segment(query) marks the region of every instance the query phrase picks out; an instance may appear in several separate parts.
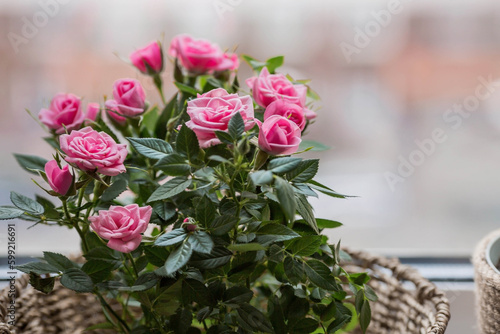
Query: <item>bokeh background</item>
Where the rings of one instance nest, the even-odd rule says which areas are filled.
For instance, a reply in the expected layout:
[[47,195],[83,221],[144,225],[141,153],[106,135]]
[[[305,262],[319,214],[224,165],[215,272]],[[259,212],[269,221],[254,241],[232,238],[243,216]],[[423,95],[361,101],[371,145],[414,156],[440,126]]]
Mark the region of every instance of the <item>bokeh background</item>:
[[[136,77],[144,83],[150,102],[159,102],[149,78],[140,76],[126,61],[130,52],[158,38],[167,46],[173,36],[183,32],[215,42],[222,47],[263,60],[276,55],[286,55],[283,71],[299,79],[312,79],[312,87],[323,97],[317,121],[306,137],[332,146],[331,150],[307,154],[321,159],[318,180],[340,192],[358,197],[344,200],[321,197],[313,202],[317,216],[342,221],[345,226],[330,233],[334,240],[341,239],[344,244],[391,255],[448,255],[468,256],[479,239],[489,231],[500,227],[500,83],[494,82],[500,77],[500,2],[483,0],[399,1],[353,0],[185,0],[181,1],[87,0],[59,0],[22,1],[0,0],[0,204],[8,204],[10,189],[28,195],[40,190],[29,180],[32,176],[19,169],[11,153],[36,154],[50,159],[51,148],[40,138],[46,134],[24,109],[36,114],[58,92],[71,92],[89,101],[104,102],[104,95],[110,95],[113,81],[123,77]],[[28,230],[29,223],[17,222],[18,254],[37,255],[43,250],[77,252],[79,246],[76,232],[41,225]],[[411,160],[419,164],[396,179],[402,160]],[[167,65],[165,73],[168,95],[173,91],[171,66]],[[239,72],[242,79],[252,75],[248,67],[243,63]],[[6,225],[0,221],[0,245],[5,242]],[[428,154],[420,153],[417,142],[427,142]],[[441,132],[440,143],[429,144],[435,131]],[[455,112],[464,105],[462,114]]]

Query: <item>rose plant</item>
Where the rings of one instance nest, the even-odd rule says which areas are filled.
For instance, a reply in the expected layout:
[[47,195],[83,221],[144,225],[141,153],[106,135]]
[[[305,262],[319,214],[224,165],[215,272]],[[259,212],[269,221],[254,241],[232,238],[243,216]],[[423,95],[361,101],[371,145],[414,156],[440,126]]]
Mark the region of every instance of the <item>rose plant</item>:
[[255,72],[255,77],[247,80],[253,95],[241,91],[235,70],[239,61],[209,42],[182,35],[175,38],[170,46],[175,84],[178,90],[167,102],[164,97],[160,72],[165,66],[160,44],[155,42],[132,54],[131,62],[140,72],[150,76],[158,89],[163,104],[149,104],[139,80],[119,79],[113,85],[113,97],[98,108],[92,103],[86,115],[81,112],[81,99],[71,94],[57,94],[47,109],[41,109],[40,119],[50,133],[46,140],[56,150],[52,161],[37,156],[15,155],[21,167],[47,181],[33,180],[53,198],[36,195],[35,199],[11,192],[12,206],[0,206],[0,219],[22,219],[45,225],[61,225],[76,230],[81,238],[83,261],[74,261],[61,254],[45,251],[43,259],[16,267],[29,275],[34,288],[45,293],[51,292],[57,279],[65,287],[80,293],[92,293],[103,308],[107,322],[93,325],[89,329],[111,329],[123,333],[334,333],[359,327],[365,332],[370,321],[370,301],[376,300],[376,295],[368,285],[369,274],[348,272],[340,266],[340,260],[349,260],[338,243],[331,243],[321,231],[342,226],[339,222],[315,217],[308,199],[321,193],[337,198],[347,197],[314,180],[320,160],[299,158],[298,153],[324,146],[301,139],[315,116],[311,104],[318,96],[305,84],[275,71],[283,64],[283,57],[275,57],[262,62],[243,55]]

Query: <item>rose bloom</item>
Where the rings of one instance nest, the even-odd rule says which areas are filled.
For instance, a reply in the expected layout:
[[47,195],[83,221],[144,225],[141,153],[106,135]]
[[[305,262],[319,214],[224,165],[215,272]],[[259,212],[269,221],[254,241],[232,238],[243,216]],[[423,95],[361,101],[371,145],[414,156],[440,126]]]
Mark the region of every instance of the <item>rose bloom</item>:
[[148,73],[148,69],[154,73],[158,73],[162,71],[163,67],[163,57],[162,53],[161,48],[158,42],[154,41],[144,47],[134,52],[130,55],[130,59],[133,65],[143,73]]
[[56,134],[60,134],[76,129],[80,128],[86,119],[95,120],[97,113],[84,113],[81,109],[81,98],[71,94],[58,93],[53,98],[48,109],[41,109],[41,110],[38,116],[40,121],[49,128],[55,131]]
[[109,240],[107,244],[108,247],[123,253],[129,253],[136,249],[140,244],[142,240],[142,234],[147,229],[152,212],[152,206],[140,207],[136,204],[131,204],[126,206],[112,206],[107,210],[100,210],[98,216],[89,217],[90,225],[96,234],[102,238]]
[[306,119],[303,110],[303,108],[296,104],[290,103],[284,100],[278,99],[267,106],[267,107],[264,113],[264,121],[271,116],[276,115],[282,116],[290,120],[299,126],[300,130],[303,130],[306,124]]
[[67,195],[74,181],[73,176],[69,170],[69,166],[65,165],[62,169],[60,169],[56,160],[51,160],[45,164],[45,168],[44,168],[47,178],[49,184],[53,191],[54,191],[60,195],[63,196]]
[[312,119],[316,117],[316,114],[312,111],[306,108],[307,86],[300,84],[293,84],[284,74],[270,74],[267,68],[265,66],[257,77],[252,77],[246,80],[246,83],[252,91],[253,97],[256,103],[260,106],[266,108],[268,105],[277,100],[283,100],[290,103],[296,104],[303,108],[303,112],[307,119]]
[[118,109],[120,114],[127,117],[135,117],[140,115],[145,112],[145,93],[143,88],[139,81],[134,79],[119,79],[113,83],[113,94],[114,100],[109,100],[105,102],[106,108],[111,109],[115,108]]
[[236,113],[240,113],[245,123],[245,130],[249,130],[254,124],[253,120],[254,116],[253,102],[250,96],[245,96],[241,97],[236,94],[230,94],[222,88],[218,88],[201,95],[194,99],[187,102],[187,111],[191,119],[185,124],[196,133],[201,148],[205,148],[222,143],[217,137],[214,131],[227,131],[229,121]]
[[107,103],[111,101],[115,102],[113,101],[115,100],[110,100],[106,102],[106,110],[108,117],[110,121],[115,122],[119,125],[123,125],[125,124],[127,119],[124,117],[119,115],[121,115],[121,114],[118,108],[115,103]]
[[287,155],[297,152],[301,139],[301,130],[295,123],[282,116],[274,115],[266,119],[260,126],[258,141],[260,149],[272,155],[278,155],[282,154]]
[[179,59],[182,66],[191,72],[202,73],[216,71],[233,70],[238,68],[239,64],[238,58],[236,54],[223,53],[217,45],[203,39],[195,39],[188,35],[177,35],[172,41],[169,50],[170,55]]
[[67,155],[65,159],[67,162],[76,166],[80,169],[87,172],[97,172],[105,175],[114,176],[127,171],[123,163],[127,155],[127,149],[125,144],[117,144],[109,135],[104,132],[98,132],[89,127],[78,131],[74,130],[69,134],[61,135],[59,140],[61,149]]

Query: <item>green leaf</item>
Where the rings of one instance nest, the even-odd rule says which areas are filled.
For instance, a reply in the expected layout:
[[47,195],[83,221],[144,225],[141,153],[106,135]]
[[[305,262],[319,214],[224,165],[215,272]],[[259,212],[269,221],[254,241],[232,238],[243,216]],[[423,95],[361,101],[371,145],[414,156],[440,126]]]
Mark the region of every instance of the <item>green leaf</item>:
[[150,134],[154,135],[154,133],[158,119],[160,116],[159,108],[155,105],[145,113],[142,115],[141,124],[141,130],[143,129],[147,129],[150,133]]
[[184,242],[171,253],[167,259],[165,264],[165,268],[167,275],[171,275],[184,266],[188,262],[191,257],[193,249],[190,242]]
[[290,330],[290,334],[305,334],[314,332],[319,326],[319,324],[317,320],[310,318],[303,318],[294,323],[294,324]]
[[148,290],[154,287],[159,281],[160,280],[158,276],[153,273],[149,272],[141,275],[139,277],[134,283],[132,286],[128,287],[122,287],[118,288],[119,291],[138,292],[140,292]]
[[79,267],[65,256],[60,254],[46,251],[43,252],[44,258],[47,262],[48,263],[61,271],[64,271],[71,268],[77,268]]
[[293,188],[289,182],[285,180],[280,177],[276,177],[274,185],[276,190],[276,194],[279,201],[281,207],[286,218],[289,222],[293,222],[295,218],[296,204],[294,192]]
[[323,193],[332,197],[339,198],[344,198],[351,197],[351,196],[340,194],[336,192],[328,187],[318,182],[313,180],[309,180],[308,182],[310,187],[319,191]]
[[150,247],[144,247],[144,251],[149,263],[153,264],[155,266],[159,267],[163,266],[166,261],[168,257],[169,253],[167,249],[163,247],[154,247],[148,246]]
[[238,313],[239,317],[239,323],[243,322],[243,324],[251,328],[255,331],[260,331],[266,333],[273,333],[272,325],[271,325],[270,321],[266,318],[262,312],[247,303],[243,303],[236,309]]
[[45,164],[49,161],[45,159],[40,157],[29,155],[18,154],[14,154],[14,156],[20,166],[30,173],[38,175],[37,170],[44,171],[45,165]]
[[30,262],[25,264],[16,266],[16,269],[28,274],[32,272],[36,274],[41,275],[52,273],[58,273],[61,271],[60,270],[53,266],[47,263],[43,262]]
[[322,235],[307,235],[300,238],[294,239],[289,242],[286,248],[291,252],[296,255],[303,256],[309,256],[313,254],[318,251],[321,244],[322,239]]
[[319,234],[319,230],[314,215],[312,207],[305,196],[300,194],[297,194],[295,198],[296,198],[297,209],[298,213],[302,216],[307,224],[311,227],[312,227],[315,232]]
[[300,237],[300,235],[289,228],[283,225],[275,223],[271,223],[263,226],[256,232],[257,236],[257,240],[261,245],[267,246],[275,242],[279,242],[289,240]]
[[223,300],[225,304],[235,304],[237,305],[245,303],[249,303],[250,301],[253,297],[253,291],[249,289],[242,286],[233,286],[225,291],[224,293]]
[[136,150],[137,152],[146,157],[152,159],[160,159],[167,154],[173,153],[172,148],[169,143],[163,140],[154,138],[139,138],[127,137],[127,139],[132,145]]
[[296,183],[307,182],[311,180],[316,174],[318,170],[319,163],[319,159],[309,159],[307,160],[302,160],[296,168],[286,174],[286,178],[290,181]]
[[188,240],[192,247],[192,250],[197,252],[206,254],[210,254],[214,246],[214,244],[211,238],[206,232],[202,231],[195,231],[190,235],[189,240]]
[[94,286],[92,281],[90,277],[83,271],[75,268],[72,268],[65,271],[61,277],[60,281],[62,285],[71,290],[78,292],[92,292]]
[[165,316],[169,316],[175,313],[179,306],[181,301],[182,281],[178,279],[178,281],[166,289],[160,292],[160,293],[154,302],[154,310],[161,315]]
[[245,130],[245,124],[243,118],[240,113],[241,112],[236,112],[229,121],[228,126],[228,132],[231,137],[235,140],[238,140],[244,132]]
[[118,179],[109,186],[103,193],[100,198],[101,202],[108,202],[113,200],[119,196],[122,193],[127,190],[128,184],[127,180],[122,179]]
[[371,310],[370,306],[369,301],[365,300],[363,303],[359,317],[359,323],[363,333],[366,333],[366,331],[370,323],[371,319]]
[[223,143],[231,145],[234,142],[233,139],[229,133],[222,131],[215,131],[215,134],[219,140]]
[[183,124],[177,136],[176,143],[176,149],[178,153],[187,157],[189,161],[193,162],[197,157],[200,149],[197,137],[193,130],[192,130],[185,124]]
[[24,214],[24,211],[14,207],[5,206],[1,206],[0,209],[0,220],[5,220],[18,218]]
[[211,225],[215,218],[216,210],[214,203],[206,196],[203,196],[198,202],[195,209],[195,214],[196,220],[200,223],[206,227]]
[[46,294],[47,294],[53,291],[55,281],[55,277],[42,278],[38,275],[34,273],[30,273],[29,276],[30,277],[29,284],[34,288],[39,291]]
[[185,240],[188,236],[188,234],[184,228],[178,228],[169,232],[158,237],[154,243],[155,246],[163,246],[163,247],[177,244]]
[[299,283],[303,280],[305,275],[304,271],[304,267],[303,263],[300,262],[289,256],[287,256],[284,261],[284,267],[285,273],[288,278],[293,285],[297,285]]
[[250,174],[250,177],[255,186],[263,185],[266,185],[272,183],[273,179],[273,175],[271,171],[261,170],[254,172]]
[[147,201],[148,203],[152,202],[166,199],[174,196],[179,194],[183,192],[190,186],[191,186],[192,180],[185,177],[177,177],[170,180],[156,189],[151,195]]
[[195,302],[201,305],[211,305],[210,298],[210,292],[208,288],[201,282],[197,280],[193,279],[186,279],[182,281],[182,291],[183,299],[184,303],[188,303]]
[[172,203],[160,201],[159,201],[152,203],[153,210],[160,218],[164,220],[168,220],[173,217],[176,213],[176,206]]
[[305,264],[305,270],[308,277],[311,282],[320,288],[331,291],[337,291],[338,287],[335,282],[335,278],[331,274],[331,270],[322,262],[318,260],[314,259],[309,259]]
[[87,253],[84,255],[85,259],[90,260],[100,260],[109,262],[114,264],[119,263],[121,263],[119,256],[116,254],[117,252],[105,246],[100,246],[102,247],[97,247],[92,249]]
[[192,87],[177,81],[173,83],[175,84],[175,86],[182,92],[187,93],[196,97],[198,93],[201,93],[198,90]]
[[275,73],[275,70],[283,65],[284,61],[284,56],[275,56],[277,57],[273,57],[266,60],[266,66],[271,74]]
[[269,260],[273,262],[279,263],[283,262],[284,256],[284,249],[281,247],[275,244],[269,248]]
[[375,302],[378,301],[378,297],[375,292],[369,285],[365,285],[364,290],[365,288],[365,296],[366,296],[368,300]]
[[206,254],[194,253],[189,263],[189,264],[195,267],[202,269],[214,269],[224,265],[229,262],[233,254],[232,252],[225,247],[219,246],[215,246],[210,254]]
[[162,111],[158,120],[157,121],[155,128],[155,136],[158,138],[164,138],[166,137],[167,129],[167,125],[172,116],[174,108],[175,108],[177,101],[178,94],[175,94],[169,101]]
[[170,321],[169,326],[172,330],[173,328],[173,333],[178,334],[189,334],[188,331],[193,319],[193,315],[191,310],[189,310],[186,308],[182,308],[176,311],[176,313],[170,317]]
[[30,214],[36,215],[38,216],[43,214],[45,210],[43,206],[39,203],[36,201],[25,196],[12,191],[10,195],[10,198],[13,204],[18,208]]
[[212,225],[210,226],[210,230],[212,234],[217,236],[221,236],[227,233],[237,224],[238,220],[237,218],[232,215],[226,214],[225,215],[216,217],[213,221]]
[[232,244],[226,247],[230,250],[233,251],[244,252],[253,251],[257,251],[266,250],[266,247],[265,247],[258,243],[248,243],[244,244]]
[[301,183],[295,183],[293,184],[294,190],[297,194],[301,194],[307,197],[311,196],[312,197],[318,197],[317,193],[312,190],[308,185]]
[[91,277],[92,283],[98,283],[103,281],[108,278],[114,268],[114,264],[113,263],[101,260],[93,260],[95,259],[87,261],[82,267],[81,270]]
[[327,228],[336,228],[342,226],[343,224],[337,221],[332,221],[334,220],[316,218],[316,221],[318,228],[322,229]]
[[289,172],[297,168],[302,160],[301,158],[287,157],[283,157],[279,158],[271,159],[268,165],[268,169],[272,171],[274,173],[284,173]]
[[155,168],[159,169],[167,175],[172,176],[181,176],[190,174],[191,169],[190,165],[189,165],[184,157],[175,153],[166,155],[162,158],[155,164]]
[[299,145],[298,151],[303,151],[307,149],[311,148],[310,151],[317,151],[315,152],[325,151],[331,149],[331,147],[321,143],[315,141],[309,140],[302,140],[300,144]]

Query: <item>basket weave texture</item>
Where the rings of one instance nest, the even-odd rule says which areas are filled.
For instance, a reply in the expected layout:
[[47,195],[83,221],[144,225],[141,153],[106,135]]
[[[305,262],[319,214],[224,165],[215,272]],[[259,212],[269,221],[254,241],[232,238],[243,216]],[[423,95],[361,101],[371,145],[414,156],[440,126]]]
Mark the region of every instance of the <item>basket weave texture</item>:
[[[401,265],[398,260],[380,257],[361,252],[344,249],[350,255],[354,261],[343,265],[349,271],[354,270],[358,272],[369,272],[372,278],[370,284],[379,297],[379,301],[372,303],[372,320],[368,333],[373,334],[441,334],[445,332],[450,317],[449,304],[443,293],[438,290],[432,283],[420,276],[416,270],[408,266]],[[75,334],[82,333],[85,328],[104,321],[100,305],[93,295],[87,294],[77,294],[57,284],[53,292],[49,295],[45,295],[35,290],[28,285],[29,277],[25,275],[16,280],[16,327],[8,326],[7,308],[9,304],[8,289],[0,290],[0,334]],[[110,333],[110,331],[94,331],[89,333]]]
[[483,239],[479,243],[474,252],[473,261],[475,273],[476,293],[477,309],[481,333],[486,334],[496,334],[500,333],[500,275],[489,264],[486,259],[486,249],[490,242],[500,236],[500,229],[491,233]]

